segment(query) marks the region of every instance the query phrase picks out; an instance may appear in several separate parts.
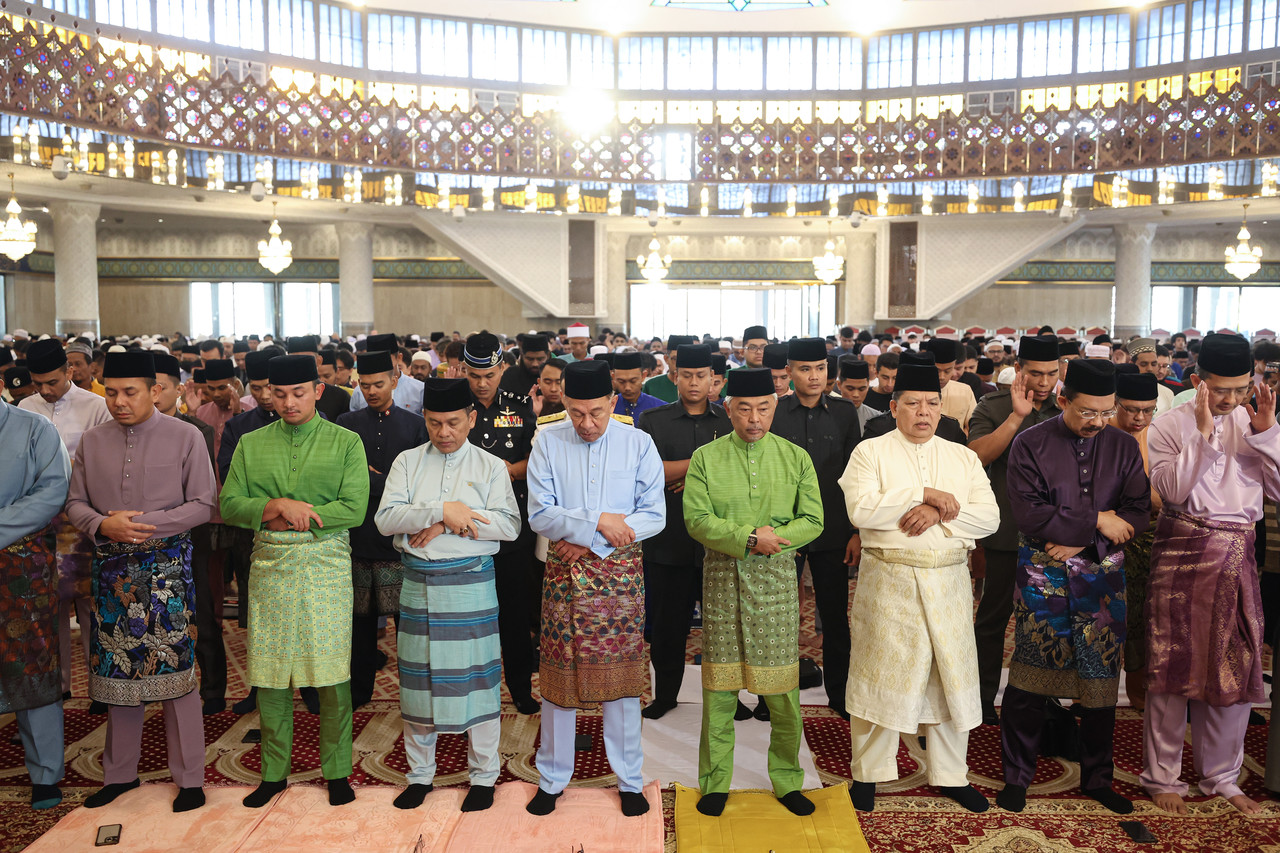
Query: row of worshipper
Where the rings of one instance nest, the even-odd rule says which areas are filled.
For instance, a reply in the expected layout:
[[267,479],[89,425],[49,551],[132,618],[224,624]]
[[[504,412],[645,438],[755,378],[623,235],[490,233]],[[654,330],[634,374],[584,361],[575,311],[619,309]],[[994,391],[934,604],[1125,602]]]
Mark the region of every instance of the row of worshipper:
[[[541,618],[542,782],[530,810],[549,812],[572,771],[573,709],[604,703],[606,751],[619,778],[624,810],[639,814],[639,695],[644,690],[642,541],[684,531],[701,551],[704,612],[704,724],[700,754],[701,810],[716,814],[727,797],[738,689],[760,693],[773,726],[771,774],[778,797],[795,812],[813,808],[799,792],[798,613],[794,576],[796,552],[840,551],[843,571],[862,549],[864,574],[853,604],[858,649],[828,658],[828,693],[836,710],[853,715],[855,804],[870,808],[875,782],[892,769],[893,733],[930,725],[931,781],[969,808],[987,806],[965,778],[963,737],[984,711],[981,655],[930,601],[941,569],[963,566],[976,538],[997,534],[1007,515],[1019,539],[1009,593],[1020,640],[1002,722],[1007,784],[1000,804],[1019,809],[1032,773],[1045,696],[1080,698],[1086,713],[1084,790],[1118,812],[1130,806],[1110,789],[1110,746],[1120,659],[1127,655],[1123,546],[1150,525],[1151,497],[1140,442],[1105,424],[1118,416],[1115,373],[1104,362],[1072,360],[1058,397],[1056,343],[1024,337],[1015,387],[982,400],[1010,410],[989,433],[969,436],[973,450],[935,436],[942,412],[941,371],[933,364],[903,364],[889,409],[896,428],[881,437],[860,436],[856,408],[827,396],[825,344],[818,338],[789,343],[789,393],[780,400],[770,368],[732,371],[726,409],[708,405],[710,351],[694,345],[680,350],[679,402],[644,413],[638,431],[617,415],[608,365],[589,361],[565,369],[565,412],[549,416],[524,465],[530,530],[549,539]],[[349,801],[352,640],[354,529],[372,522],[381,536],[391,536],[408,578],[399,595],[407,749],[417,767],[401,803],[420,802],[430,782],[435,731],[471,730],[475,754],[497,741],[479,696],[495,696],[500,665],[492,658],[467,662],[463,701],[435,706],[431,661],[448,664],[487,644],[430,630],[434,585],[465,587],[439,607],[479,608],[501,636],[502,598],[492,556],[523,527],[512,462],[492,468],[511,493],[521,524],[503,525],[498,507],[452,501],[417,507],[408,474],[391,479],[410,450],[440,463],[417,471],[424,493],[439,499],[468,475],[451,467],[511,440],[525,420],[505,409],[477,442],[477,402],[497,361],[497,340],[468,340],[468,365],[480,378],[431,386],[466,406],[426,405],[429,440],[376,461],[400,409],[391,405],[395,373],[385,352],[360,365],[370,437],[315,415],[322,392],[314,357],[263,355],[275,420],[240,437],[223,484],[221,511],[230,524],[256,531],[249,582],[250,674],[263,720],[263,784],[245,803],[260,806],[285,785],[291,736],[290,686],[318,687],[323,768],[333,802]],[[1209,788],[1245,811],[1253,805],[1235,786],[1243,740],[1232,727],[1258,690],[1260,629],[1233,638],[1222,621],[1257,621],[1257,579],[1227,536],[1243,535],[1252,507],[1274,491],[1274,399],[1261,387],[1252,407],[1248,345],[1235,336],[1210,336],[1201,349],[1196,402],[1153,426],[1149,465],[1175,551],[1156,536],[1146,610],[1149,746],[1142,780],[1166,809],[1179,806],[1180,737],[1171,741],[1172,719],[1190,706],[1214,748],[1197,755]],[[111,706],[102,804],[136,785],[136,736],[125,711],[162,698],[180,807],[199,805],[187,779],[192,668],[193,576],[187,530],[203,521],[192,496],[182,530],[137,519],[176,508],[149,505],[145,423],[164,407],[158,357],[128,352],[111,358],[109,425],[86,431],[74,471],[107,482],[105,497],[78,497],[75,477],[66,515],[93,541],[93,587],[91,692]],[[1243,613],[1170,613],[1194,570],[1238,591]],[[473,762],[474,808],[491,801],[494,766]],[[883,603],[907,587],[912,606],[897,614],[916,631],[883,629],[895,610]],[[674,700],[654,639],[655,711]],[[679,612],[698,591],[671,577],[672,596],[658,596]],[[13,543],[47,540],[57,508]],[[1214,507],[1196,504],[1196,488],[1212,488],[1216,477],[1236,489],[1216,488]],[[830,683],[841,659],[850,663],[838,706]],[[454,644],[414,657],[407,646],[413,639]],[[206,457],[186,447],[182,486]],[[776,614],[738,606],[743,597],[778,602]],[[1207,553],[1201,566],[1177,563],[1191,543]],[[617,610],[593,612],[593,596],[612,591]],[[595,579],[585,591],[569,582],[573,565]],[[406,514],[384,516],[394,495],[405,495]],[[486,543],[484,556],[457,550],[466,540]],[[496,574],[491,608],[484,579],[456,574]],[[1247,671],[1218,672],[1220,660],[1244,661]],[[156,688],[119,685],[164,675]],[[989,465],[995,492],[973,471]],[[1144,400],[1137,391],[1121,393],[1121,405]],[[624,639],[603,629],[622,618]],[[23,731],[29,759],[40,747]],[[816,546],[834,529],[834,548]],[[1021,436],[1030,419],[1045,427]],[[380,500],[367,497],[381,478]]]

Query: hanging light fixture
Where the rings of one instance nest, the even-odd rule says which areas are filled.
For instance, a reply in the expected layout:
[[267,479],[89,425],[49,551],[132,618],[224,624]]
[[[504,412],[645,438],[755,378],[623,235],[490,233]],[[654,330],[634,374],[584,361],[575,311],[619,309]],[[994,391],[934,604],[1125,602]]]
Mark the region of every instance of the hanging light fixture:
[[647,256],[642,254],[636,258],[642,276],[650,285],[657,286],[661,285],[668,274],[673,258],[669,255],[659,255],[661,244],[657,237],[655,229],[652,233],[652,238],[649,244],[649,251]]
[[36,247],[37,224],[32,221],[23,222],[20,218],[22,210],[17,200],[13,173],[8,174],[11,185],[11,196],[6,208],[7,217],[0,235],[0,252],[15,262],[31,253]]
[[1234,247],[1228,246],[1225,250],[1225,269],[1239,280],[1243,281],[1259,270],[1262,251],[1260,247],[1255,246],[1251,248],[1249,245],[1250,233],[1247,228],[1247,210],[1248,204],[1245,204],[1241,227],[1237,235],[1238,244]]
[[273,218],[268,232],[269,240],[260,240],[258,244],[259,256],[259,263],[274,275],[278,275],[292,264],[293,260],[291,252],[292,248],[291,241],[281,239],[281,229],[276,216],[276,202],[273,202]]
[[844,259],[834,253],[835,246],[831,234],[831,222],[828,220],[828,232],[824,255],[812,257],[815,276],[821,282],[829,285],[834,283],[844,272]]

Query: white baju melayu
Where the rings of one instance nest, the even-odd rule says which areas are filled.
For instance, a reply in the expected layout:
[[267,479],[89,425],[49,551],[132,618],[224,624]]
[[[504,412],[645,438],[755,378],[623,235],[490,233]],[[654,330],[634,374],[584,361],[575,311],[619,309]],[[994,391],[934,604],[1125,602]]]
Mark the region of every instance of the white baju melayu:
[[[978,456],[966,447],[934,437],[922,444],[913,444],[898,429],[858,444],[840,480],[850,520],[860,530],[863,548],[860,573],[851,611],[851,655],[846,693],[852,744],[852,777],[859,782],[896,780],[899,733],[927,732],[929,784],[956,787],[967,785],[967,732],[982,722],[967,556],[977,540],[994,532],[999,527],[999,508]],[[917,537],[909,537],[896,526],[904,514],[921,504],[925,487],[953,494],[960,504],[960,514],[951,522],[934,525]]]

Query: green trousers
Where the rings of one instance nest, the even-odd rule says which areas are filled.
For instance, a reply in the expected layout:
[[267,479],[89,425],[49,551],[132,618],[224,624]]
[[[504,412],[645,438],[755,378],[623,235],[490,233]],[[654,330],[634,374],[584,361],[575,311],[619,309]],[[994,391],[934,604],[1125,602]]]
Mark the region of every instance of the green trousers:
[[[734,763],[735,724],[734,717],[737,706],[738,691],[711,691],[703,688],[703,713],[699,747],[699,785],[702,793],[729,793]],[[802,788],[804,775],[799,763],[799,751],[802,735],[799,692],[798,687],[786,693],[762,696],[770,713],[770,743],[768,753],[768,772],[775,795],[779,797]]]
[[[349,680],[339,684],[317,688],[320,706],[319,750],[323,775],[326,780],[347,778],[352,772],[352,705]],[[291,768],[291,753],[293,734],[293,692],[291,688],[277,689],[258,687],[257,700],[261,721],[261,775],[264,782],[284,781],[288,776]]]

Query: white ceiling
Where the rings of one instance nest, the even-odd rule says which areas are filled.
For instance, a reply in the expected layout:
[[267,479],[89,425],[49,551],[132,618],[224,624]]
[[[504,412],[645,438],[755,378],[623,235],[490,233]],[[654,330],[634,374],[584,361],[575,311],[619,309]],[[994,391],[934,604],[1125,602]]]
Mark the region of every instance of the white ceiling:
[[652,7],[650,0],[577,0],[573,2],[551,2],[547,0],[471,0],[463,5],[453,0],[369,0],[362,4],[371,10],[384,9],[434,15],[605,31],[617,34],[652,31],[665,32],[766,32],[770,33],[855,32],[865,35],[873,32],[1002,19],[1089,11],[1101,8],[1143,6],[1145,2],[1125,3],[1114,0],[1039,0],[1032,4],[1022,0],[830,0],[827,7],[757,12],[716,11]]

